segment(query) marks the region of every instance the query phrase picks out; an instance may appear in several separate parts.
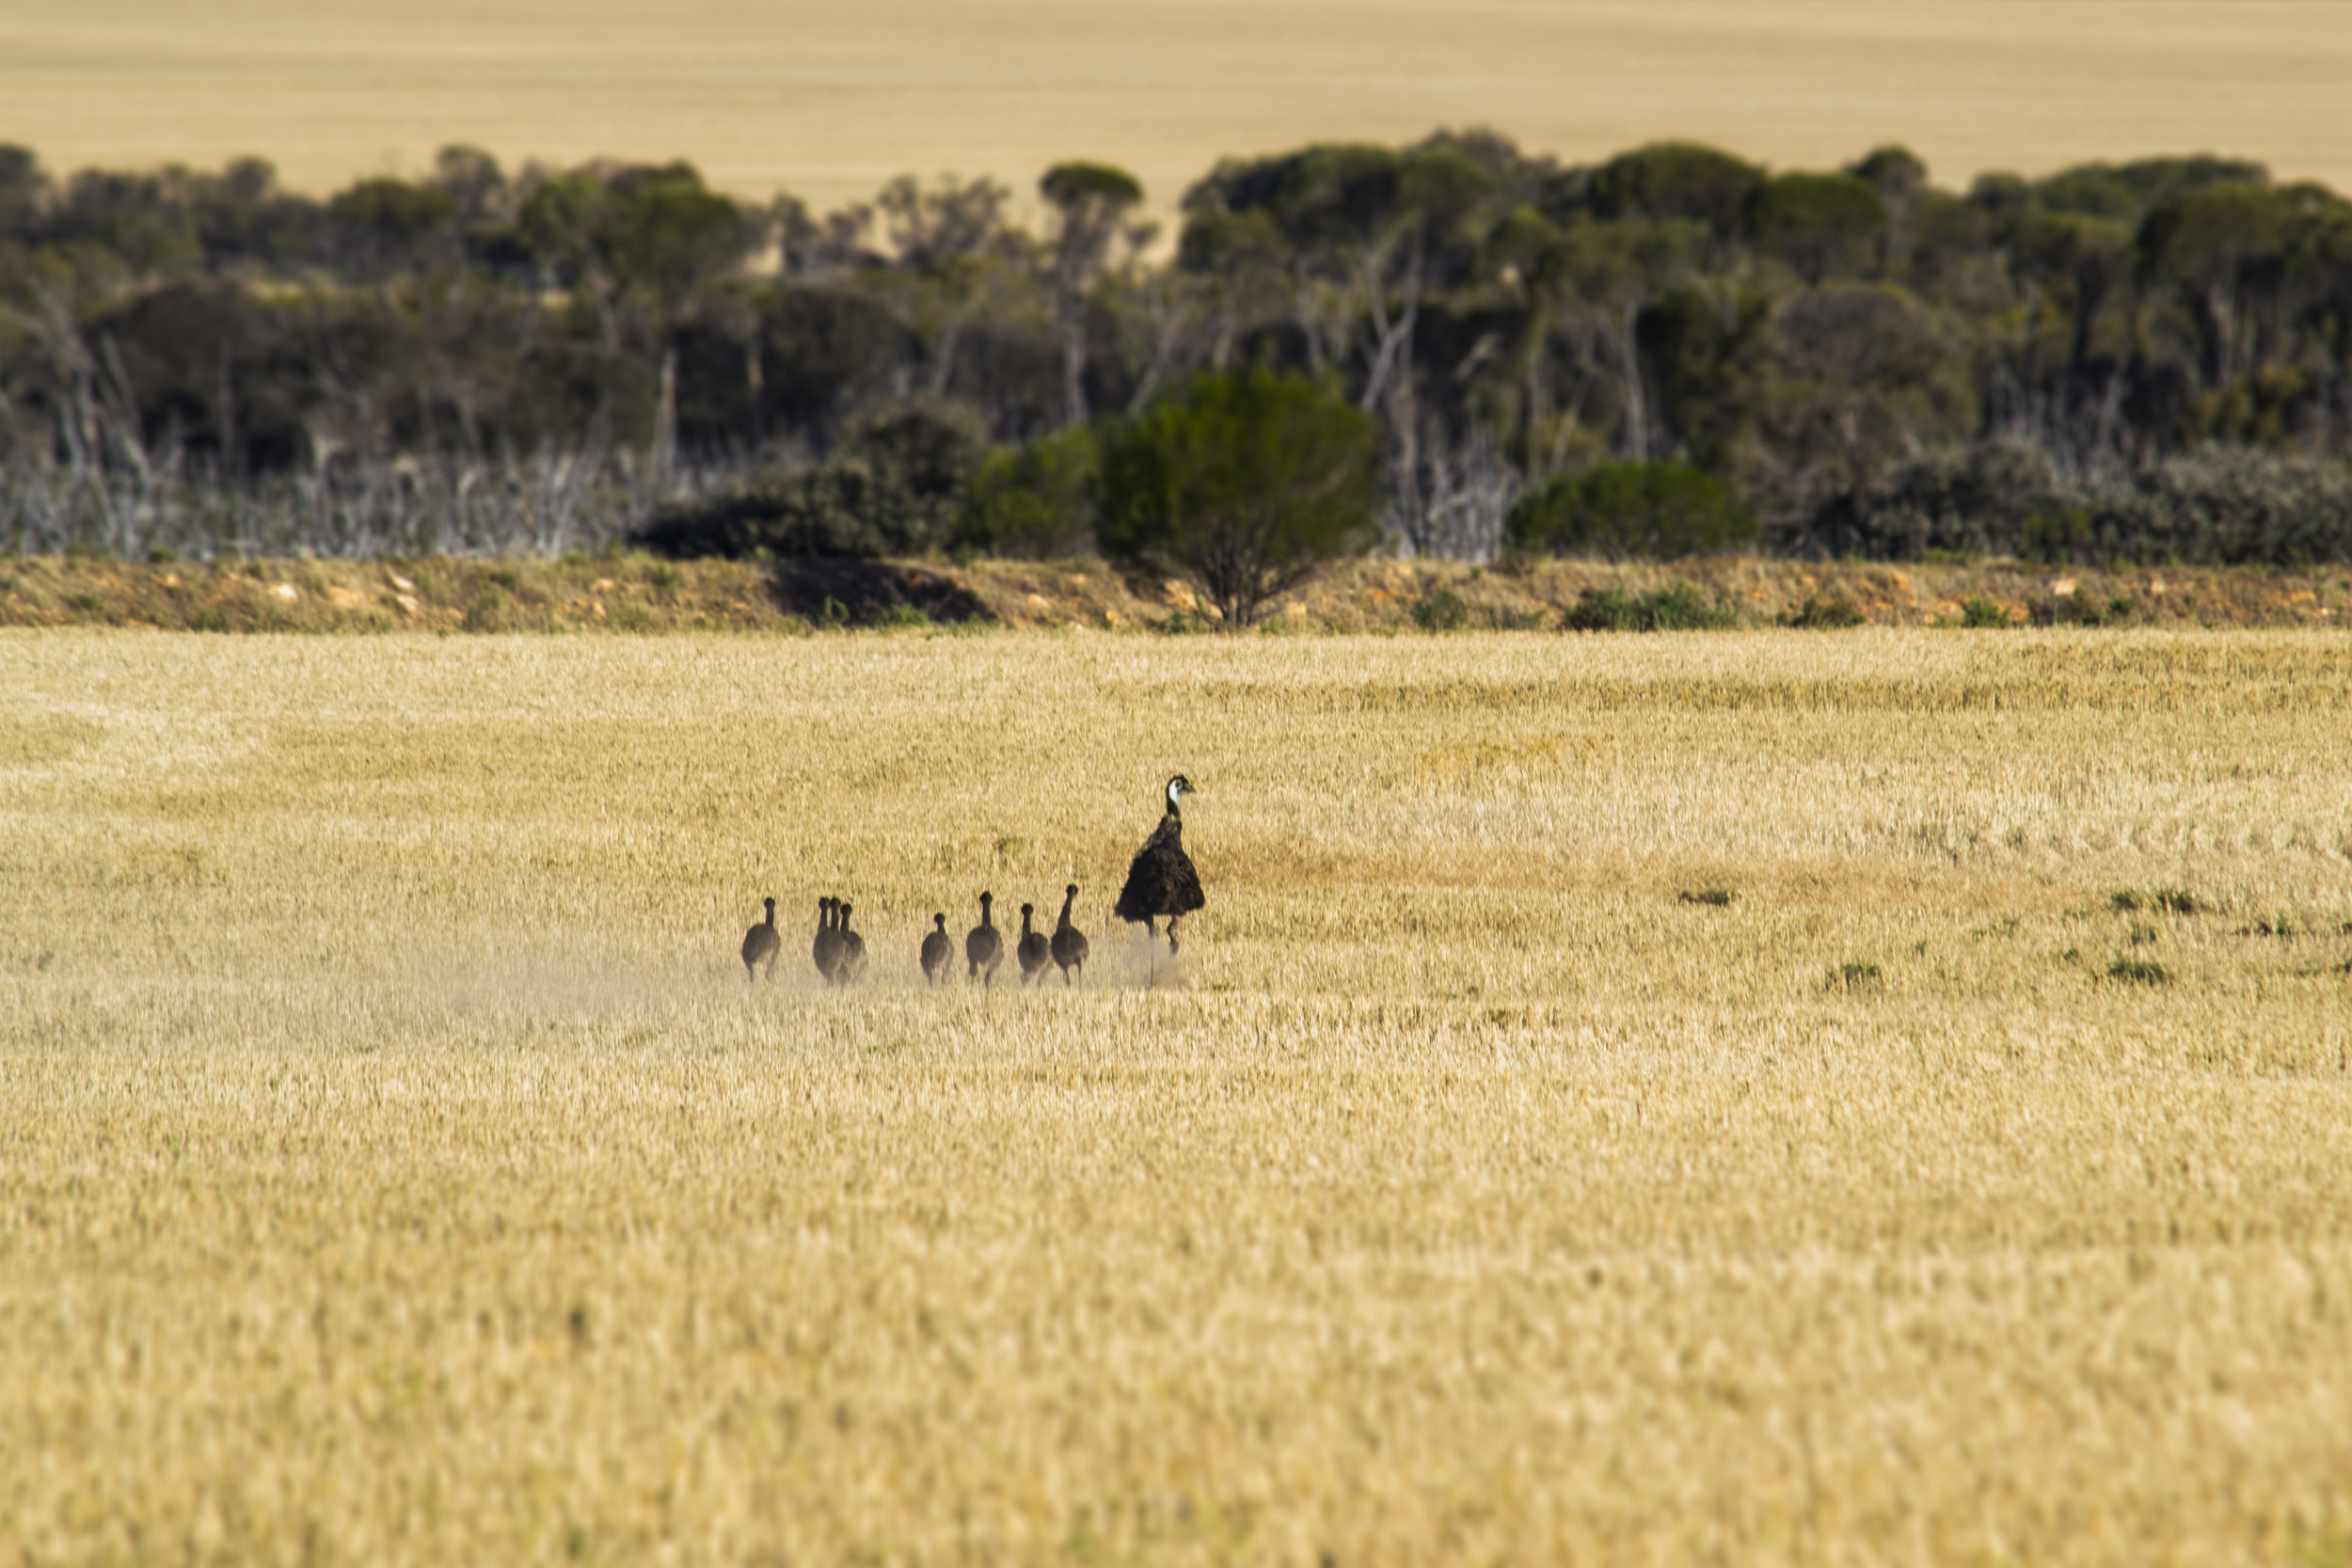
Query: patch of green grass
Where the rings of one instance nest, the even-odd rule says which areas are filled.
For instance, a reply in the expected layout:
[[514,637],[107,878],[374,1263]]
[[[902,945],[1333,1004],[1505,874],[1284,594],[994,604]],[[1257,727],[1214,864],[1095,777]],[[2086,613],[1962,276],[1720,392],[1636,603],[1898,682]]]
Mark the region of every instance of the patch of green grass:
[[2153,895],[2155,906],[2164,912],[2181,915],[2194,915],[2204,911],[2208,907],[2196,895],[2187,890],[2177,888],[2158,889]]
[[1565,611],[1563,629],[1587,631],[1661,631],[1729,629],[1739,625],[1739,616],[1726,598],[1720,594],[1710,600],[1692,584],[1677,583],[1646,594],[1633,594],[1616,587],[1584,589],[1577,605]]
[[1979,927],[1971,928],[1967,933],[1971,940],[1981,941],[1989,937],[2007,937],[2011,935],[2019,928],[2019,922],[2015,916],[2002,915]]
[[2156,960],[2126,956],[2119,953],[2112,955],[2106,973],[2107,978],[2129,983],[2155,986],[2170,985],[2174,978],[2172,972]]
[[900,603],[890,607],[877,615],[872,624],[876,628],[928,628],[933,625],[930,617],[917,605]]
[[2109,896],[2108,904],[2111,911],[2121,913],[2137,912],[2148,906],[2148,897],[2137,890],[2126,888],[2115,891]]
[[1875,989],[1883,986],[1883,974],[1880,966],[1873,962],[1850,960],[1831,967],[1827,972],[1826,989],[1854,990]]
[[1683,890],[1677,893],[1677,901],[1681,903],[1720,908],[1727,907],[1739,897],[1737,890],[1717,888],[1696,890]]
[[647,567],[646,579],[651,587],[658,592],[668,594],[675,591],[683,582],[683,572],[676,566],[662,562],[656,562]]
[[2283,912],[2265,917],[2259,917],[2239,931],[2239,935],[2287,938],[2296,937],[2300,929],[2291,915]]

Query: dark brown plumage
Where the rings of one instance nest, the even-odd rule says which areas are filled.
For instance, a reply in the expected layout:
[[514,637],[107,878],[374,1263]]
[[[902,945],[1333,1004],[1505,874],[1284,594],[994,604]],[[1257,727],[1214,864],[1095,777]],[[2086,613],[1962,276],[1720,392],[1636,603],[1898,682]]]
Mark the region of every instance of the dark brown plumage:
[[1017,944],[1016,955],[1025,987],[1051,962],[1050,946],[1046,934],[1034,930],[1032,924],[1034,906],[1025,903],[1021,906],[1022,934]]
[[836,970],[836,983],[846,986],[861,978],[867,963],[865,941],[851,927],[852,906],[847,902],[837,903],[837,933],[840,940],[840,956]]
[[1076,969],[1082,977],[1084,965],[1089,956],[1088,938],[1073,924],[1072,911],[1077,891],[1076,884],[1069,884],[1065,891],[1065,900],[1050,946],[1053,961],[1060,968],[1067,987],[1072,981],[1072,970]]
[[834,912],[838,902],[829,895],[819,900],[820,923],[812,944],[812,958],[820,975],[829,985],[835,981],[843,945],[840,936],[834,926]]
[[993,927],[991,914],[993,895],[984,891],[979,896],[981,914],[980,925],[969,932],[965,940],[965,952],[969,966],[968,979],[978,978],[986,986],[993,988],[993,974],[1003,959],[1003,945],[1000,935]]
[[945,913],[934,913],[934,929],[924,937],[920,951],[921,967],[929,984],[935,985],[947,976],[952,958],[952,942],[945,929]]
[[1160,823],[1135,856],[1114,912],[1123,921],[1146,923],[1148,937],[1155,935],[1152,923],[1163,916],[1168,920],[1167,934],[1171,956],[1177,951],[1176,924],[1180,916],[1203,908],[1205,900],[1196,870],[1183,847],[1180,800],[1183,794],[1196,792],[1183,774],[1177,774],[1166,785],[1166,811]]
[[774,966],[782,946],[780,934],[774,923],[775,898],[764,898],[765,919],[748,929],[740,950],[740,955],[747,970],[747,984],[756,979],[756,971],[764,969],[772,982]]

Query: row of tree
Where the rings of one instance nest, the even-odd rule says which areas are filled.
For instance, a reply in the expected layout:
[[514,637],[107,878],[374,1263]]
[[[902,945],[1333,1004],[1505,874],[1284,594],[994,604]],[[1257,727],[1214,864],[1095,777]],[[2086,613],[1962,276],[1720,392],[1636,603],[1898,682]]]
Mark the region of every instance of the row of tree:
[[1775,172],[1712,148],[1666,142],[1575,167],[1477,132],[1397,147],[1333,145],[1221,164],[1185,193],[1177,231],[1163,237],[1122,170],[1072,162],[1045,174],[1041,232],[1015,222],[1011,191],[991,180],[894,181],[871,202],[819,215],[787,197],[755,206],[710,190],[686,164],[506,169],[480,150],[447,148],[422,180],[368,179],[324,201],[282,190],[267,164],[52,178],[29,151],[0,147],[0,463],[72,495],[56,475],[170,474],[187,485],[346,484],[383,464],[509,478],[531,463],[628,464],[631,521],[681,498],[801,517],[763,548],[889,536],[920,478],[876,474],[875,431],[927,422],[979,446],[951,502],[958,543],[1007,550],[1080,547],[1101,522],[1099,441],[1203,373],[1261,370],[1310,380],[1373,422],[1378,529],[1401,550],[1479,559],[1516,541],[1578,548],[1625,531],[1585,499],[1666,488],[1716,545],[1755,536],[1771,548],[1881,547],[1908,534],[1858,525],[1904,465],[1987,445],[2031,450],[2062,487],[2111,489],[2215,443],[2327,465],[2352,455],[2352,202],[2230,159],[2164,158],[1937,189],[1916,157],[1887,147],[1841,170]]

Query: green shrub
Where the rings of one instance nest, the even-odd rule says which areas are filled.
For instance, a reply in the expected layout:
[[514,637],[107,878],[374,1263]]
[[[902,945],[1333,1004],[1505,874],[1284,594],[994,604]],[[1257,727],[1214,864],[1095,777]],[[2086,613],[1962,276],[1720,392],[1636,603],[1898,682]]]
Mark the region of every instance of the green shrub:
[[1808,629],[1843,629],[1864,624],[1867,618],[1843,598],[1826,599],[1808,597],[1798,610],[1788,618],[1786,624],[1791,627]]
[[2209,448],[2164,459],[2130,475],[2094,483],[2063,479],[2046,453],[2026,442],[1995,437],[1957,452],[1930,453],[1896,464],[1876,479],[1830,499],[1798,531],[1801,540],[1831,554],[1912,560],[2005,555],[2047,562],[2297,565],[2352,560],[2352,465],[2249,448]]
[[1723,551],[1756,538],[1756,521],[1737,505],[1720,481],[1686,462],[1602,462],[1581,473],[1558,477],[1514,506],[1506,521],[1506,539],[1517,549],[1538,553],[1618,560],[1660,560]]
[[956,547],[1003,557],[1038,560],[1086,554],[1093,546],[1099,470],[1098,450],[1091,431],[1072,428],[1019,446],[994,449],[982,461],[972,479]]
[[1314,380],[1255,371],[1239,374],[1207,372],[1196,377],[1181,394],[1109,429],[1101,438],[1103,506],[1097,531],[1106,554],[1133,565],[1181,573],[1198,585],[1232,628],[1247,627],[1269,600],[1303,582],[1332,561],[1364,547],[1374,535],[1372,502],[1381,438],[1375,420]]
[[2174,977],[2171,972],[2156,960],[2114,954],[2106,973],[2108,978],[2124,982],[2155,986],[2170,985]]
[[2201,912],[2207,907],[2192,892],[2179,888],[2159,889],[2153,896],[2156,907],[2164,912],[2182,915],[2193,915]]
[[462,629],[471,633],[493,633],[505,629],[507,594],[497,584],[485,582],[469,604],[462,619]]
[[1678,583],[1637,596],[1615,587],[1584,589],[1578,603],[1565,613],[1564,629],[1596,631],[1656,631],[1725,629],[1738,626],[1738,614],[1721,595],[1710,601],[1692,584]]
[[777,558],[840,557],[862,559],[926,554],[951,544],[966,517],[968,486],[987,447],[980,417],[965,406],[932,399],[907,399],[868,407],[852,419],[833,456],[813,468],[789,473],[769,472],[708,496],[663,506],[631,538],[636,545],[675,560],[719,556],[742,560],[761,551]]
[[1677,894],[1677,902],[1718,908],[1727,907],[1739,897],[1735,889],[1683,890]]
[[1965,601],[1963,607],[1963,626],[1969,628],[1987,629],[2006,628],[2011,625],[2011,619],[2007,609],[1995,601],[1975,596]]
[[1470,614],[1468,604],[1449,586],[1441,586],[1418,599],[1411,608],[1410,614],[1415,626],[1423,631],[1439,632],[1461,630],[1468,625]]
[[1852,990],[1878,988],[1883,982],[1883,973],[1875,962],[1848,961],[1830,968],[1827,974],[1828,989],[1842,989]]

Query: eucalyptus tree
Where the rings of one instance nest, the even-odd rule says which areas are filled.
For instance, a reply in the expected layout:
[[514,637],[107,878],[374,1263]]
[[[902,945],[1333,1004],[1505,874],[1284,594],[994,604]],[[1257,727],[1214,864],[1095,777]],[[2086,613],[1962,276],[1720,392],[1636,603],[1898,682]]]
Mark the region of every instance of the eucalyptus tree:
[[1141,185],[1131,174],[1111,165],[1080,161],[1056,164],[1041,178],[1040,192],[1054,209],[1057,219],[1049,252],[1057,322],[1063,347],[1065,425],[1085,425],[1090,419],[1087,392],[1089,295],[1119,247],[1130,258],[1149,245],[1156,230],[1130,217],[1144,197]]

